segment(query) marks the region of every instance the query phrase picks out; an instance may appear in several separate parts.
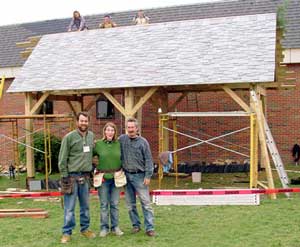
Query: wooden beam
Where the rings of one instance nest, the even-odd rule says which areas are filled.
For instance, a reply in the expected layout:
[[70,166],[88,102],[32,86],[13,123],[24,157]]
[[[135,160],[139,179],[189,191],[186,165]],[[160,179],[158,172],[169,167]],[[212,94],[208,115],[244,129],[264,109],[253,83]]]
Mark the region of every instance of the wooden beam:
[[150,99],[149,97],[149,101],[156,110],[159,111],[157,110],[161,107],[159,103],[159,98],[157,93],[155,93]]
[[32,36],[30,37],[29,37],[26,39],[33,43],[38,43],[42,37],[43,36]]
[[103,93],[108,100],[114,105],[123,116],[126,116],[126,112],[124,107],[120,104],[110,92],[106,90],[102,90],[101,93]]
[[261,95],[266,96],[267,95],[266,88],[263,87],[259,85],[257,85],[257,92]]
[[[26,157],[27,177],[30,178],[34,178],[35,174],[34,155],[33,149],[31,148],[29,148],[33,146],[33,138],[32,134],[33,130],[33,120],[31,119],[25,119],[25,128],[27,133],[26,134],[25,140],[26,142]],[[30,93],[25,93],[25,115],[33,115],[31,114],[32,104],[32,94]]]
[[67,103],[69,106],[71,110],[72,111],[74,116],[76,116],[78,112],[77,111],[75,107],[73,105],[71,101],[67,101]]
[[31,54],[33,52],[29,51],[23,51],[21,52],[20,53],[21,57],[25,59],[26,58],[28,58]]
[[225,92],[237,103],[247,112],[250,112],[250,108],[237,94],[228,87],[226,86],[224,86],[222,87]]
[[156,91],[159,88],[157,87],[153,87],[149,89],[144,96],[140,98],[138,102],[133,108],[130,114],[131,115],[133,116],[147,101]]
[[49,92],[45,92],[41,97],[36,103],[31,110],[30,113],[31,114],[33,115],[34,114],[40,109],[42,105],[45,101],[49,95],[50,94]]
[[[268,185],[269,189],[273,189],[274,188],[274,184],[273,177],[272,173],[270,160],[267,147],[265,132],[264,123],[265,120],[260,99],[259,98],[259,102],[254,102],[254,110],[256,114],[257,117],[258,129],[259,140],[261,144],[261,151],[264,156],[265,160],[265,169],[267,177]],[[270,194],[271,198],[274,199],[276,198],[276,194]],[[255,92],[256,93],[257,93],[256,89]]]
[[168,111],[174,111],[176,106],[185,98],[188,93],[186,92],[184,92],[180,95],[182,96],[179,96],[175,102],[169,107]]
[[22,48],[32,47],[33,46],[32,42],[28,41],[24,41],[26,42],[18,42],[17,41],[16,46]]
[[[50,95],[46,98],[49,100],[56,101],[79,101],[81,100],[81,96],[71,95],[67,96],[61,95],[56,95],[48,94]],[[34,96],[33,94],[33,99],[37,99],[35,100],[39,99],[37,98],[37,94],[35,94]]]
[[133,110],[132,112],[134,105],[134,88],[126,88],[125,91],[124,99],[125,107],[125,118],[134,117],[134,114],[132,114]]
[[250,120],[250,189],[255,188],[257,188],[258,176],[258,137],[257,122],[256,115],[253,113],[251,113]]
[[[44,115],[0,115],[0,120],[12,119],[16,120],[14,119],[37,119],[44,118]],[[68,114],[46,114],[45,118],[72,118],[72,116]]]
[[89,103],[84,109],[84,111],[89,111],[96,103],[101,97],[101,95],[97,95],[99,96],[95,96],[94,99],[92,99]]

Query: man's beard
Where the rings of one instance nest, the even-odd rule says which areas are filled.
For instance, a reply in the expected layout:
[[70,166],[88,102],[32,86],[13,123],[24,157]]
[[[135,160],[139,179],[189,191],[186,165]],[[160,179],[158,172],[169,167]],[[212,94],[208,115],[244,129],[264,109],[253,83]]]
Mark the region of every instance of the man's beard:
[[78,129],[82,132],[86,132],[88,130],[88,126],[78,126]]

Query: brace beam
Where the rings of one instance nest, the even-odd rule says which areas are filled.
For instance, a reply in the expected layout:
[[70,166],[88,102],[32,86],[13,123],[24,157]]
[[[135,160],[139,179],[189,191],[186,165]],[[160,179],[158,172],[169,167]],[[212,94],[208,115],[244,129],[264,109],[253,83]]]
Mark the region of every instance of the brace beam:
[[186,97],[188,93],[186,92],[184,92],[180,95],[182,96],[179,96],[175,102],[170,106],[168,110],[171,111],[173,111],[178,104]]
[[32,108],[30,112],[31,115],[32,113],[32,115],[36,113],[41,107],[42,105],[45,101],[49,95],[50,94],[49,92],[45,92],[41,97]]
[[144,104],[156,91],[159,88],[157,87],[153,87],[149,89],[144,96],[141,97],[137,103],[133,108],[130,113],[130,115],[134,115]]
[[228,87],[226,86],[224,86],[222,87],[225,92],[229,95],[230,95],[232,99],[242,107],[246,112],[250,112],[250,108],[236,93]]
[[117,108],[119,112],[121,112],[122,115],[126,116],[126,112],[124,107],[119,103],[109,91],[104,90],[100,92],[103,93],[108,100]]

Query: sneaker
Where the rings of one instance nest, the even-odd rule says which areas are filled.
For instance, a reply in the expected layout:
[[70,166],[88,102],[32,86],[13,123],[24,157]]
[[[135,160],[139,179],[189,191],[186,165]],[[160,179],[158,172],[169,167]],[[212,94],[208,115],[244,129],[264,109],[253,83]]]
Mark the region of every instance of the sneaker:
[[121,236],[125,233],[124,232],[123,233],[119,227],[115,227],[113,231],[112,229],[112,233],[117,236]]
[[133,235],[134,234],[139,232],[141,230],[140,227],[133,227],[132,230]]
[[150,237],[154,237],[156,235],[154,230],[150,230],[146,232],[146,235]]
[[87,238],[91,239],[96,237],[95,233],[90,230],[86,230],[82,232],[81,231],[81,235]]
[[108,231],[104,229],[105,230],[101,230],[99,236],[101,237],[105,237],[110,233]]
[[61,243],[64,243],[62,244],[69,242],[70,242],[71,238],[71,236],[67,234],[64,234],[61,239]]

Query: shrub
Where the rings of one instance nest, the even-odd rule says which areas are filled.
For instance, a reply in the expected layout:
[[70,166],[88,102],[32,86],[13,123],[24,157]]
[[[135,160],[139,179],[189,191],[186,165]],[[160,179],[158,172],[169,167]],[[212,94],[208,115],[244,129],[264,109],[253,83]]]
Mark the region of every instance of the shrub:
[[[53,135],[51,135],[51,154],[52,172],[58,172],[58,157],[61,143],[61,139]],[[39,152],[35,150],[34,152],[34,156],[35,166],[36,171],[45,172],[45,164],[44,153],[40,152]],[[44,134],[42,133],[36,133],[33,135],[34,145],[33,143],[34,148],[44,151]],[[23,145],[19,145],[20,161],[26,163],[26,147]]]

